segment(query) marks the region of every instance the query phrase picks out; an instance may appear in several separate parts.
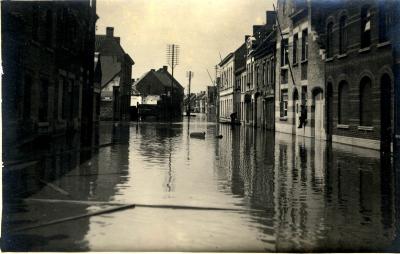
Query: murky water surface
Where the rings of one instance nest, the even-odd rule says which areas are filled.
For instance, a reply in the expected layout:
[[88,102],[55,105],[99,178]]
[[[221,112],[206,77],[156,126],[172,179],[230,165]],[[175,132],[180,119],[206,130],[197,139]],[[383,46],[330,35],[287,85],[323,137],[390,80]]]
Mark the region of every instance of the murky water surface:
[[[20,203],[9,205],[3,214],[10,228],[21,228],[110,208],[116,203],[137,204],[135,208],[94,216],[86,217],[10,233],[7,247],[11,250],[30,250],[53,251],[60,250],[123,251],[294,251],[379,251],[396,250],[398,242],[394,189],[390,160],[381,160],[377,152],[347,146],[335,145],[327,147],[325,143],[246,127],[234,127],[207,122],[204,116],[198,116],[182,123],[132,123],[128,126],[113,127],[111,123],[103,123],[100,132],[100,143],[116,141],[118,145],[102,147],[88,160],[82,160],[78,166]],[[189,132],[206,132],[205,139],[189,138]],[[58,158],[58,164],[63,164],[63,159]],[[219,134],[224,137],[220,139],[214,137]],[[75,199],[84,202],[68,202]],[[85,201],[104,201],[105,203]]]

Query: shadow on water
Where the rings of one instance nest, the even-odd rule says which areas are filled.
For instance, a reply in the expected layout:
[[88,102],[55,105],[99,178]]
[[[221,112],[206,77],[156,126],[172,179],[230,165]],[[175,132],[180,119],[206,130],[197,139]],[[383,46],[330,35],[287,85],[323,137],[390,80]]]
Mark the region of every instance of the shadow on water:
[[[129,155],[129,125],[115,125],[111,123],[103,123],[99,130],[101,143],[115,142],[121,144],[116,147],[110,145],[103,147],[95,147],[91,149],[84,149],[80,146],[78,134],[59,139],[50,144],[42,145],[41,153],[37,153],[35,163],[23,163],[3,168],[3,201],[1,250],[9,251],[88,251],[89,247],[84,239],[89,229],[89,218],[83,218],[71,223],[67,223],[19,232],[12,232],[13,230],[54,220],[87,213],[91,206],[85,205],[70,205],[44,206],[39,203],[27,203],[24,198],[90,200],[110,201],[116,194],[115,186],[124,183],[128,174]],[[61,232],[73,232],[73,234],[64,233]]]

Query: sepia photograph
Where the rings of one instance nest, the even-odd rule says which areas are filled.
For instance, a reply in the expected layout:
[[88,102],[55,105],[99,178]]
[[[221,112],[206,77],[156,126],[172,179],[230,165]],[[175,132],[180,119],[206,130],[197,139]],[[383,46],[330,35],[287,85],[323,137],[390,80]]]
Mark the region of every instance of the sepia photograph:
[[0,248],[2,252],[263,252],[272,253],[349,252],[400,252],[400,0],[24,0],[1,0],[1,114],[2,206]]

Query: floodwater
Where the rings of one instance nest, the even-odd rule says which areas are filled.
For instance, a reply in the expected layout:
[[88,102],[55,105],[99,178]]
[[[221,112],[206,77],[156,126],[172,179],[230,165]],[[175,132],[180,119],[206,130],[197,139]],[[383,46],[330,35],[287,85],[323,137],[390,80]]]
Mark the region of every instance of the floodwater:
[[[379,153],[375,151],[336,144],[330,145],[315,140],[240,126],[219,125],[206,121],[205,116],[199,115],[188,122],[187,117],[180,123],[132,123],[125,125],[114,126],[110,123],[103,123],[100,130],[100,144],[113,141],[119,144],[100,148],[87,159],[81,159],[69,170],[61,170],[59,165],[71,165],[72,157],[57,157],[48,167],[57,169],[60,175],[33,193],[5,204],[3,214],[2,249],[12,251],[223,251],[266,251],[271,252],[312,251],[399,251],[399,230],[391,159],[381,159]],[[136,207],[93,216],[81,216],[86,214],[116,207],[122,204],[136,204]],[[205,131],[205,139],[190,138],[189,133]]]

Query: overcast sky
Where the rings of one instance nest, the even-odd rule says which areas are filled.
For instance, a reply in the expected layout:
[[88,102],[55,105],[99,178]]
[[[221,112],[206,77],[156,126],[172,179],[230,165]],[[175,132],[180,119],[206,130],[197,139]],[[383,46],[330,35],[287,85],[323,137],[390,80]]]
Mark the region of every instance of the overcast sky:
[[244,41],[244,35],[252,33],[252,24],[265,24],[266,10],[273,10],[272,4],[274,0],[98,0],[97,12],[99,16],[97,23],[97,34],[105,34],[105,27],[110,26],[114,27],[114,34],[121,37],[121,43],[124,49],[135,61],[133,68],[133,78],[137,78],[150,69],[157,69],[166,64],[166,45],[173,43],[180,45],[180,63],[175,69],[175,77],[186,89],[188,82],[185,71],[191,70],[195,73],[192,82],[192,91],[197,92],[204,90],[211,82],[206,70],[208,69],[213,79],[215,74],[214,66],[220,62],[219,51],[223,57],[239,47]]

